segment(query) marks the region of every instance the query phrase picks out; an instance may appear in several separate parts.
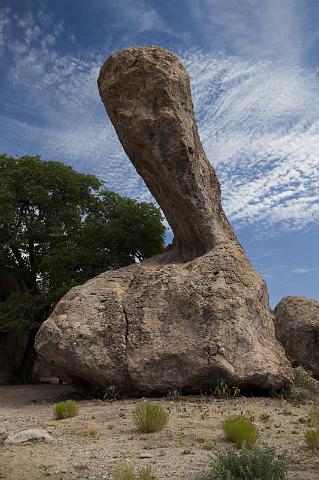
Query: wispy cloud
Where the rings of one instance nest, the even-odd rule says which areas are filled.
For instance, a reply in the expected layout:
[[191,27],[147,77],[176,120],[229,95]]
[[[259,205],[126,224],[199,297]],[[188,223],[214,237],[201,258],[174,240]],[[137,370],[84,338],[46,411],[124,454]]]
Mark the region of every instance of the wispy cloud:
[[[198,50],[189,52],[182,50],[180,55],[190,74],[195,105],[201,137],[209,158],[216,168],[221,180],[225,210],[237,228],[257,224],[260,231],[269,231],[270,227],[296,229],[319,220],[318,162],[319,142],[319,80],[316,73],[297,67],[279,65],[272,61],[246,61],[239,57]],[[107,52],[76,55],[60,51],[57,45],[68,35],[62,23],[54,24],[52,18],[41,11],[36,15],[28,15],[22,18],[10,16],[5,11],[0,18],[0,36],[12,60],[7,72],[7,92],[0,92],[2,139],[1,148],[12,154],[41,153],[43,157],[66,161],[81,170],[89,170],[105,179],[109,187],[125,194],[147,199],[151,197],[143,182],[127,159],[107,118],[98,95],[96,80],[99,68]],[[137,29],[166,28],[156,11],[145,4],[145,16],[141,15]],[[136,17],[136,3],[128,1],[126,15]],[[219,16],[220,27],[227,20]]]
[[188,3],[205,37],[212,40],[214,50],[221,50],[226,51],[246,59],[282,61],[287,64],[299,65],[305,52],[305,48],[310,46],[309,32],[307,32],[307,42],[304,35],[305,25],[305,2],[298,0],[246,0],[193,0],[189,0]]
[[225,209],[232,219],[240,226],[248,223],[261,222],[267,227],[274,224],[280,224],[288,228],[299,228],[317,219],[319,215],[319,193],[318,189],[319,171],[317,152],[319,148],[319,101],[319,79],[315,74],[298,68],[278,66],[271,62],[245,62],[235,57],[228,57],[209,53],[196,52],[186,55],[185,62],[191,75],[195,105],[198,116],[201,136],[209,158],[216,167],[222,184]]

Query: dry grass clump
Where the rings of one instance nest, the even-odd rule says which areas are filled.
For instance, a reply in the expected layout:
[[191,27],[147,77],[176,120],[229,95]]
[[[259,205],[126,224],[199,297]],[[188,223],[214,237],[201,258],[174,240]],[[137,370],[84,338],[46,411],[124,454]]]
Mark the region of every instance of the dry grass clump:
[[237,397],[240,396],[240,389],[237,387],[230,387],[225,380],[226,379],[220,378],[222,379],[218,379],[216,386],[213,390],[212,393],[213,396],[219,399],[229,399],[233,397]]
[[263,447],[254,446],[248,449],[244,446],[239,452],[232,448],[226,449],[218,453],[214,461],[214,467],[212,479],[217,480],[283,480],[287,477],[288,467],[288,458],[286,453],[278,454],[275,449],[267,446]]
[[317,405],[313,407],[310,412],[310,419],[311,425],[315,427],[319,427],[319,405]]
[[87,431],[90,436],[96,436],[100,435],[100,427],[94,422],[87,424]]
[[59,420],[62,419],[71,418],[77,415],[78,413],[78,406],[76,401],[74,400],[66,400],[55,404],[54,409],[54,413],[55,419]]
[[302,400],[310,396],[319,395],[319,382],[308,372],[301,367],[296,367],[298,368],[294,368],[294,377],[292,385],[288,389],[287,387],[286,397],[297,401]]
[[151,433],[161,431],[166,425],[168,421],[169,415],[166,409],[154,403],[150,402],[146,402],[139,405],[134,409],[133,415],[135,422],[139,431],[143,433]]
[[128,463],[121,463],[116,466],[113,476],[113,480],[153,480],[155,477],[153,469],[151,465],[143,466],[136,473],[134,466]]
[[256,425],[255,425],[248,419],[242,416],[237,416],[235,417],[231,417],[227,419],[223,422],[223,430],[226,436],[226,438],[234,443],[239,447],[244,444],[247,446],[251,446],[255,444],[259,437],[259,431]]
[[315,450],[319,449],[319,429],[312,429],[305,432],[305,439],[307,444],[311,449]]

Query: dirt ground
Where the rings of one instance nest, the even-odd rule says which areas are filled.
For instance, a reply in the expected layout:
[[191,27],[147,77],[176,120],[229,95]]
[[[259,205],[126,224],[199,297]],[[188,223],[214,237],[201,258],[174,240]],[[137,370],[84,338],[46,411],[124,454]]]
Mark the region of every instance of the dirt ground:
[[35,480],[49,478],[53,480],[86,479],[94,480],[111,479],[115,465],[123,460],[131,462],[138,467],[148,464],[153,464],[157,479],[184,480],[214,479],[211,475],[207,477],[210,467],[210,460],[219,449],[227,445],[221,430],[221,422],[226,416],[243,413],[255,421],[261,432],[260,442],[266,442],[281,449],[288,449],[291,456],[290,480],[319,480],[319,456],[308,449],[304,441],[304,432],[308,427],[308,413],[312,405],[310,401],[302,405],[293,405],[285,400],[266,398],[240,398],[228,400],[197,397],[187,397],[177,402],[166,398],[154,399],[170,411],[169,425],[161,432],[147,435],[138,433],[132,419],[132,412],[136,404],[144,399],[115,401],[111,403],[100,400],[79,400],[79,415],[73,418],[57,421],[53,419],[53,407],[56,402],[68,398],[77,398],[71,387],[55,385],[11,386],[0,387],[0,424],[10,433],[33,427],[46,428],[52,435],[52,443],[6,445],[0,448],[0,478],[10,480]]

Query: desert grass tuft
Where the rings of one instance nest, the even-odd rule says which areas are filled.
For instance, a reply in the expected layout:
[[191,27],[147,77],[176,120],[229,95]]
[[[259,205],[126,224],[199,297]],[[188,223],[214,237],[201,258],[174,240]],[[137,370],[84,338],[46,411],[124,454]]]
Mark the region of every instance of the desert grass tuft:
[[151,465],[147,465],[142,467],[138,470],[137,476],[138,480],[153,480],[155,477],[154,471],[152,466]]
[[134,466],[128,463],[119,463],[115,468],[113,476],[113,480],[151,480],[155,479],[155,476],[153,468],[150,464],[142,467],[136,472]]
[[305,432],[305,439],[307,444],[310,448],[314,450],[318,450],[319,448],[319,429],[310,429]]
[[136,476],[134,466],[128,463],[121,463],[116,466],[114,471],[113,478],[115,480],[136,480]]
[[100,433],[100,427],[94,422],[87,424],[87,432],[92,436],[98,436]]
[[315,427],[319,427],[319,405],[316,405],[311,409],[310,414],[310,421],[311,425]]
[[161,431],[166,425],[168,421],[169,415],[168,411],[159,405],[151,402],[146,402],[137,406],[133,412],[133,416],[137,427],[140,432],[145,433],[151,433]]
[[231,441],[240,447],[244,444],[249,447],[255,444],[259,437],[259,431],[256,425],[255,425],[248,419],[242,416],[238,416],[236,417],[231,417],[227,419],[223,422],[223,430],[227,439]]
[[71,418],[77,415],[78,413],[78,406],[76,401],[74,400],[66,400],[55,404],[54,409],[54,413],[55,419],[59,420],[62,419]]

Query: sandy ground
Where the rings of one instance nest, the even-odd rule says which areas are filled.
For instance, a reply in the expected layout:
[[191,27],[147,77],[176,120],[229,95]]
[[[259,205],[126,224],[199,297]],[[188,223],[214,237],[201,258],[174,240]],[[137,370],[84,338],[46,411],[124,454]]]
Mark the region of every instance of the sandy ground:
[[[34,386],[12,386],[0,387],[0,425],[6,427],[9,433],[33,427],[45,427],[52,435],[53,441],[48,444],[3,445],[0,449],[0,478],[10,480],[35,480],[49,478],[53,480],[84,479],[96,480],[111,479],[115,465],[124,459],[138,466],[153,464],[157,479],[184,480],[213,480],[212,476],[207,476],[211,457],[227,444],[221,430],[221,422],[228,415],[244,413],[253,419],[261,431],[261,441],[282,449],[289,449],[292,461],[288,480],[319,480],[319,456],[308,449],[304,441],[304,432],[308,427],[308,413],[312,405],[311,400],[302,405],[294,405],[284,400],[265,398],[241,398],[228,400],[217,400],[212,398],[188,397],[178,402],[173,402],[165,398],[153,399],[170,410],[170,421],[165,430],[159,433],[144,435],[138,433],[132,419],[132,412],[136,404],[144,400],[124,400],[111,403],[98,400],[79,400],[79,415],[71,419],[56,421],[52,418],[54,402],[68,398],[76,398],[71,387],[52,385]],[[95,435],[89,433],[90,428]]]

